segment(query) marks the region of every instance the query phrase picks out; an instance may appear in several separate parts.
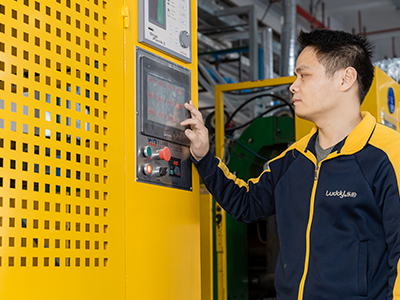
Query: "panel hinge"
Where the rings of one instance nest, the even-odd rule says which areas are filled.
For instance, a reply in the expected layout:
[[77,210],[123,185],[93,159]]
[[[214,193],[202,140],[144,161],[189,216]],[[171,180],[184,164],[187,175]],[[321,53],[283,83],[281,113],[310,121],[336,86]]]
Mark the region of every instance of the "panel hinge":
[[128,28],[129,26],[129,8],[127,6],[123,6],[122,8],[123,24],[124,28]]

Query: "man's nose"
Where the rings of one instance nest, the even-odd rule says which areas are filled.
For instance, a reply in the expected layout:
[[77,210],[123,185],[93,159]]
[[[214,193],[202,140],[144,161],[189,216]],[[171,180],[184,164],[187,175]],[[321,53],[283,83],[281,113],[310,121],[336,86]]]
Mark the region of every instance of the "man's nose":
[[296,80],[289,88],[290,92],[292,92],[294,95],[294,93],[298,92],[298,87],[296,83],[297,79]]

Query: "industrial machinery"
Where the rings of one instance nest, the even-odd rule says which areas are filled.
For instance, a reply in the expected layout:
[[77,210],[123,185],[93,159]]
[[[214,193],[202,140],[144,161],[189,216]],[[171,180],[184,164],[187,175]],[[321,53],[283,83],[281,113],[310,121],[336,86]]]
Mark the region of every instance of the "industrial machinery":
[[[292,112],[287,108],[285,113],[279,110],[287,106],[290,96],[288,89],[289,85],[294,81],[295,77],[283,77],[275,79],[222,85],[216,86],[215,137],[215,151],[217,156],[224,160],[230,171],[240,178],[245,180],[256,177],[264,170],[266,162],[287,148],[288,144],[292,143],[309,133],[313,124],[298,118],[293,118]],[[215,283],[214,299],[247,299],[252,300],[271,299],[275,297],[273,282],[277,254],[279,250],[279,244],[274,217],[252,224],[246,224],[238,222],[224,212],[218,203],[214,202],[215,228],[215,242],[214,253],[216,260],[214,268]],[[376,66],[374,82],[360,109],[369,111],[380,123],[399,131],[399,106],[397,98],[400,94],[400,85]],[[241,91],[246,94],[243,90],[247,91],[249,100],[244,103],[267,103],[264,113],[256,114],[253,120],[249,121],[245,124],[236,124],[230,129],[227,123],[231,118],[225,119],[227,113],[224,109],[223,100],[225,95],[237,91]],[[231,115],[235,114],[242,108],[242,104]],[[271,98],[278,101],[271,104]]]
[[0,263],[0,299],[201,299],[199,181],[189,162],[188,143],[179,124],[187,115],[182,105],[190,100],[197,104],[197,69],[196,6],[185,0],[142,0],[136,1],[112,0],[54,0],[6,0],[0,2]]

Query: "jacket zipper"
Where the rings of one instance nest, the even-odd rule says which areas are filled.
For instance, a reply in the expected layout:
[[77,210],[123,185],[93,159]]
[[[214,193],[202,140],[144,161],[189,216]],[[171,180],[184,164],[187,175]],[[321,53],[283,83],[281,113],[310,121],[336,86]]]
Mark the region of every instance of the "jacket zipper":
[[313,220],[314,208],[316,189],[318,181],[319,173],[319,169],[318,163],[315,167],[314,183],[313,185],[310,206],[310,210],[309,217],[306,234],[306,252],[304,270],[300,283],[299,288],[298,296],[298,300],[303,300],[303,298],[305,282],[307,275],[309,265],[310,249],[310,236],[312,221]]

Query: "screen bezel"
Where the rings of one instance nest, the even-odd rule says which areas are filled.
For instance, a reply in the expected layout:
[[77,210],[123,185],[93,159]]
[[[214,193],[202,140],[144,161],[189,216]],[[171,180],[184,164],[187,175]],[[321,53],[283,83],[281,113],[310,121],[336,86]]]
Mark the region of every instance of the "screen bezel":
[[150,0],[148,2],[148,14],[149,22],[153,23],[153,24],[158,26],[164,29],[166,29],[166,5],[165,0],[163,0],[163,15],[164,23],[160,23],[158,20],[154,20],[151,16],[151,10],[150,5],[152,1]]
[[[185,92],[184,97],[186,103],[191,99],[190,87],[191,83],[190,71],[181,67],[182,70],[171,67],[171,63],[166,61],[161,60],[161,58],[153,59],[147,56],[141,56],[140,59],[141,82],[140,101],[141,105],[140,110],[140,126],[142,134],[148,135],[175,143],[187,146],[190,146],[190,142],[184,132],[185,128],[181,129],[173,127],[149,120],[147,116],[148,101],[147,94],[148,75],[161,79],[176,86],[183,87]],[[185,118],[189,118],[190,114],[188,110],[184,108],[185,112]]]

